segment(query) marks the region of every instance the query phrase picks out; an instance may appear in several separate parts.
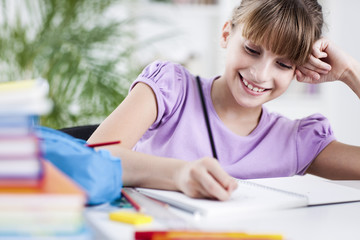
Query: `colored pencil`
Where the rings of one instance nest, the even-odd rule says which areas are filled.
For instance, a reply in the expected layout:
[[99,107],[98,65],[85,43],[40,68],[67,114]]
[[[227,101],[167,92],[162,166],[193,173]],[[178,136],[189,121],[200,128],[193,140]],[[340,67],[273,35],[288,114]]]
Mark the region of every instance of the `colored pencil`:
[[122,195],[126,198],[126,201],[127,199],[132,206],[133,206],[136,211],[140,212],[142,208],[141,207],[134,199],[129,196],[130,195],[126,193],[126,190],[125,192],[123,188],[121,191]]
[[87,144],[85,146],[93,148],[96,147],[105,146],[110,145],[119,144],[122,142],[120,141],[111,141],[107,142],[103,142],[99,143]]

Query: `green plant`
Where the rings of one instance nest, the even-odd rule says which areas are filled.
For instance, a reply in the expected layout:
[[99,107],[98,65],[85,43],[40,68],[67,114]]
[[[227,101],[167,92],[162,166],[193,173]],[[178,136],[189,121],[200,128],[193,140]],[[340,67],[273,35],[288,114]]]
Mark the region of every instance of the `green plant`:
[[84,0],[1,0],[0,31],[0,81],[16,80],[42,77],[48,80],[50,87],[49,95],[54,105],[51,113],[41,117],[41,124],[55,128],[59,128],[76,125],[97,123],[110,113],[123,99],[127,93],[130,83],[137,75],[142,67],[135,64],[132,57],[136,48],[132,26],[136,19],[130,15],[116,20],[107,15],[109,8],[117,4],[126,4],[126,0],[104,0],[98,1]]

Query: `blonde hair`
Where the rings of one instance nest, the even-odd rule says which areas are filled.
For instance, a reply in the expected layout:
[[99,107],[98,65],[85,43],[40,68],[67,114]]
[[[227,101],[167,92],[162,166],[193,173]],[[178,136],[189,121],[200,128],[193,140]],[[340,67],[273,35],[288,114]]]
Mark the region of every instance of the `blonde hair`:
[[285,56],[296,65],[300,65],[306,62],[311,52],[313,43],[320,38],[322,33],[323,19],[322,8],[316,0],[242,0],[241,4],[234,10],[232,18],[233,30],[238,25],[242,24],[242,32],[243,36],[258,45],[262,45],[267,49],[280,56]]

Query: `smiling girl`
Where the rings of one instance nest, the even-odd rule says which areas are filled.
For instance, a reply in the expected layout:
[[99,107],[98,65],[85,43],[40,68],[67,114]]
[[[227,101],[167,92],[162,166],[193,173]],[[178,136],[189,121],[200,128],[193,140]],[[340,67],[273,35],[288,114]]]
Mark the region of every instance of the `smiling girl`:
[[226,200],[237,186],[234,178],[255,178],[288,176],[310,173],[324,177],[340,179],[360,179],[360,147],[350,146],[337,142],[327,119],[318,113],[298,120],[291,120],[281,115],[269,112],[263,104],[276,98],[285,92],[295,76],[298,81],[316,83],[339,80],[345,83],[360,97],[360,64],[333,45],[329,40],[320,38],[323,21],[321,6],[314,0],[243,0],[239,7],[235,8],[231,19],[224,24],[221,37],[221,47],[227,50],[225,69],[223,75],[208,79],[194,76],[179,64],[157,61],[147,66],[132,85],[128,96],[100,126],[89,139],[88,143],[122,139],[122,145],[104,147],[122,159],[124,186],[148,187],[181,191],[192,197],[206,197]]

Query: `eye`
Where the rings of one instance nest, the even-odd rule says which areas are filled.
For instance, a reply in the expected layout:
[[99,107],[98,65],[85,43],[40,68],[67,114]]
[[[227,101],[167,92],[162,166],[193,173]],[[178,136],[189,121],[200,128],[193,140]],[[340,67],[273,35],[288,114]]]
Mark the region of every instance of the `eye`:
[[279,62],[277,62],[280,67],[288,69],[292,69],[293,67],[290,65],[288,65],[278,61]]
[[247,46],[245,46],[246,51],[250,54],[253,55],[260,55],[260,52],[257,51]]

